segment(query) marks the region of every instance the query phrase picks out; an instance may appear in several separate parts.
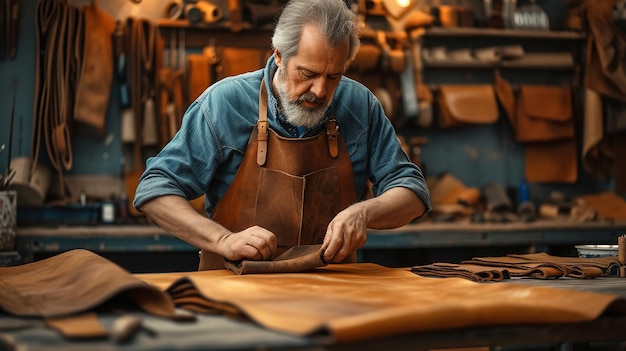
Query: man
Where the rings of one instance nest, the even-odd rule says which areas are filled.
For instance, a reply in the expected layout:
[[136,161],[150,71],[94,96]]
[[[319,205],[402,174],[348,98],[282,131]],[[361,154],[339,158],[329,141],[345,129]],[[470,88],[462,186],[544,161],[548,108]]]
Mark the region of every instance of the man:
[[[421,216],[430,209],[429,194],[421,171],[402,150],[393,128],[373,94],[361,84],[342,76],[359,48],[358,21],[342,0],[293,0],[285,6],[272,37],[273,53],[264,69],[224,79],[210,86],[186,111],[181,129],[157,156],[149,159],[137,189],[134,205],[168,232],[201,249],[200,269],[224,269],[223,260],[271,260],[291,246],[321,243],[325,261],[330,263],[355,262],[357,249],[365,245],[367,228],[378,229],[399,227]],[[187,201],[205,194],[208,218],[197,213]],[[374,197],[361,201],[368,179],[372,181]]]

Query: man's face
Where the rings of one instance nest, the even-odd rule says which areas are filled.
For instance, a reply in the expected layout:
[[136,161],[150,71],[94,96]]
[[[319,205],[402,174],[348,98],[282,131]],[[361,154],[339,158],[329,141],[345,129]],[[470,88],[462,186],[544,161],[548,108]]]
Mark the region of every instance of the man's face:
[[286,65],[279,52],[275,52],[276,62],[279,68],[274,79],[274,83],[288,122],[295,126],[315,127],[321,121],[344,72],[347,63],[349,48],[348,40],[336,47],[332,47],[316,28],[307,25],[303,31],[297,54],[289,58]]

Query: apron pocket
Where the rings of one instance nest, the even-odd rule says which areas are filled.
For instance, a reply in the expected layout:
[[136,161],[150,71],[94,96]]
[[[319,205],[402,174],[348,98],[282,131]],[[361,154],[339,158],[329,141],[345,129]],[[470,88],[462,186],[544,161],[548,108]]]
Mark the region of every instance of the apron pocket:
[[261,168],[257,198],[254,223],[259,226],[271,231],[276,235],[278,247],[287,247],[298,246],[301,228],[303,208],[304,192],[304,178],[290,175],[286,173],[265,168]]
[[339,195],[339,178],[336,167],[329,167],[309,174],[304,177],[305,186],[304,205],[304,213],[306,214],[303,219],[300,245],[321,244],[326,233],[327,226],[337,213],[341,211],[346,206],[342,206]]

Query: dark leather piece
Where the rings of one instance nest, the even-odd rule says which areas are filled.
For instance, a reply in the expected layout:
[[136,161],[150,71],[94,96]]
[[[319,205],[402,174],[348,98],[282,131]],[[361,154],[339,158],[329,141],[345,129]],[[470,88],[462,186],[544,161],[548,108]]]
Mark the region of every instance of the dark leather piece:
[[243,260],[235,261],[225,260],[225,267],[238,274],[278,273],[293,273],[311,270],[320,267],[327,265],[323,258],[324,251],[321,249],[321,245],[304,245],[292,247],[287,250],[282,254],[274,259],[269,261],[261,261]]

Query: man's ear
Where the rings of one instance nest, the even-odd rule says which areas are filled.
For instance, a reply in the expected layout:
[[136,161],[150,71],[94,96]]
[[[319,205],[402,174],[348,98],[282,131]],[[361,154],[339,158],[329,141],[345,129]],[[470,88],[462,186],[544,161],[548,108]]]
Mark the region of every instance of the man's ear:
[[275,61],[278,67],[279,66],[282,64],[282,57],[278,49],[274,49],[274,53]]

